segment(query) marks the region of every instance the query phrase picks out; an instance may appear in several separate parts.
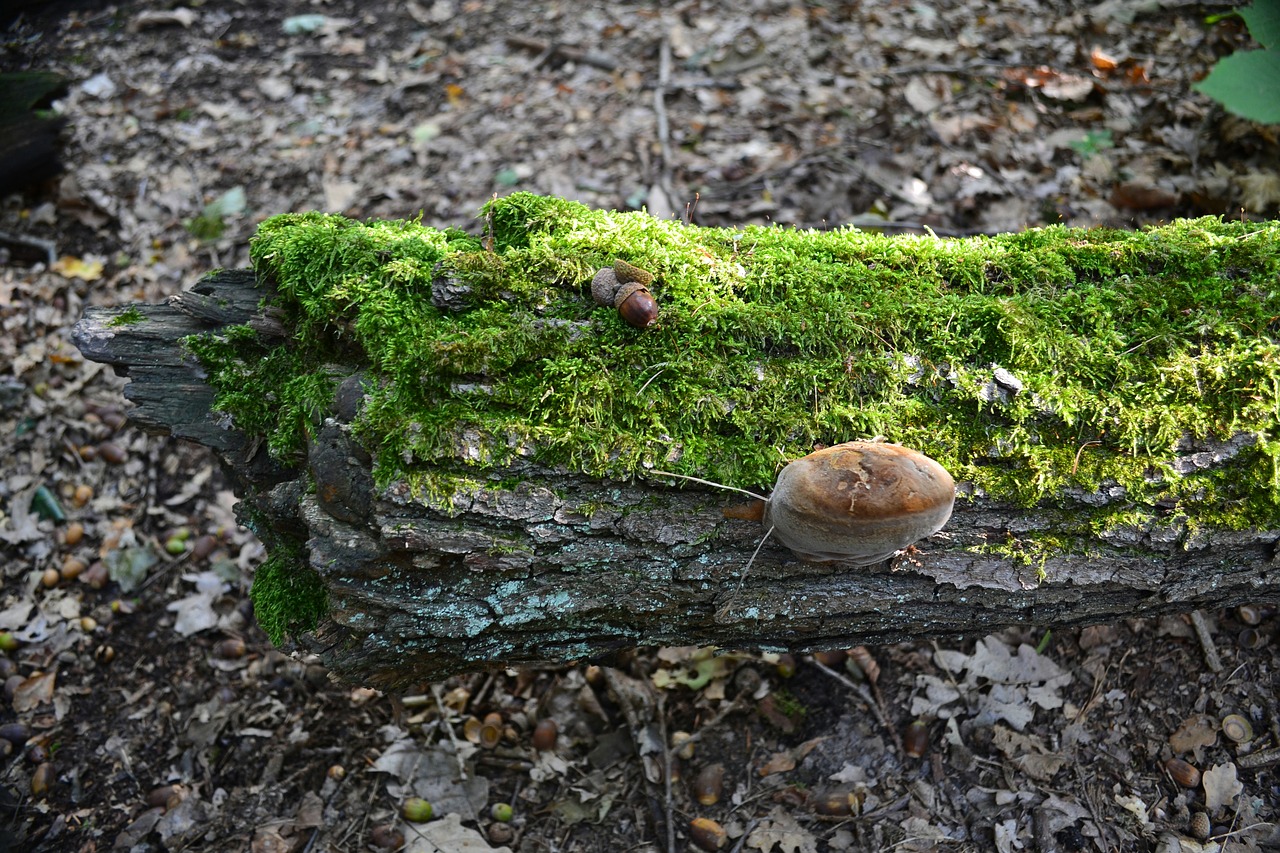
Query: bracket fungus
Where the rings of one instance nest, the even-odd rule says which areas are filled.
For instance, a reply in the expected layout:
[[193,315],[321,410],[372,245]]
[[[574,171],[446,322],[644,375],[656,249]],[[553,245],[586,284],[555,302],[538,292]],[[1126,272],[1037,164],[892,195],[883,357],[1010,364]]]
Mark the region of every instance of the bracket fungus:
[[789,463],[778,476],[773,492],[764,505],[762,524],[802,559],[813,561],[843,560],[866,566],[886,559],[898,551],[941,530],[951,515],[955,494],[955,481],[939,463],[920,453],[898,445],[873,442],[849,442],[820,450]]
[[[813,562],[844,561],[860,566],[881,562],[898,551],[941,530],[952,513],[955,496],[955,481],[941,464],[918,452],[895,444],[855,441],[828,447],[792,461],[780,472],[771,495],[767,498],[744,492],[760,499],[750,505],[725,509],[726,517],[761,521],[767,536],[773,535],[802,559]],[[736,491],[742,490],[696,478],[656,471],[662,476],[672,476]]]

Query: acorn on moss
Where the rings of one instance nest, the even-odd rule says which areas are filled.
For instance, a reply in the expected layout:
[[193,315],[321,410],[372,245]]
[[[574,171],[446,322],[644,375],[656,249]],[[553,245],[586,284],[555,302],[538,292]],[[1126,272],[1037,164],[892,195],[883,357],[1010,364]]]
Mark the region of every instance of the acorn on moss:
[[652,273],[619,259],[612,266],[598,270],[592,281],[591,288],[593,300],[598,304],[616,308],[624,321],[635,328],[644,329],[656,322],[658,311],[657,304],[648,288],[653,279]]

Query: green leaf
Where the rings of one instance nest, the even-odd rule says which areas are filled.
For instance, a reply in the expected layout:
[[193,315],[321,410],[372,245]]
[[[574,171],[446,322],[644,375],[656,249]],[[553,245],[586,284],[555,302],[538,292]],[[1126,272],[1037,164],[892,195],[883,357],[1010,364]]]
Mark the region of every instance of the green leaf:
[[60,523],[66,520],[65,514],[56,496],[49,489],[42,485],[35,492],[31,501],[31,507],[40,518]]
[[1220,102],[1225,108],[1244,118],[1266,124],[1280,122],[1280,51],[1258,50],[1238,52],[1220,60],[1205,78],[1193,87],[1198,91]]
[[1267,48],[1276,48],[1280,42],[1280,0],[1257,0],[1252,6],[1242,9],[1239,13],[1245,21],[1254,40]]

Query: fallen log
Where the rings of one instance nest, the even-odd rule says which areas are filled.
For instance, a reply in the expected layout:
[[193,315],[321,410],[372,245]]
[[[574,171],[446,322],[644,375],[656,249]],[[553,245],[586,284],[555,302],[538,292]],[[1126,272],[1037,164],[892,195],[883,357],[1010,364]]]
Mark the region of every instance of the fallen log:
[[[855,230],[705,229],[519,193],[486,206],[482,234],[311,214],[278,216],[262,224],[252,244],[253,270],[214,272],[166,304],[90,310],[74,331],[81,352],[128,375],[135,423],[215,448],[242,488],[241,515],[269,548],[252,593],[259,620],[278,643],[316,655],[342,678],[391,689],[476,668],[566,662],[646,643],[808,650],[940,635],[979,634],[1010,625],[1063,626],[1280,599],[1280,224],[1187,220],[1139,232],[1053,228],[968,240],[881,236]],[[745,519],[740,495],[658,473],[669,472],[766,493],[781,466],[817,447],[876,435],[939,460],[958,482],[955,510],[943,531],[872,566],[803,560]],[[656,324],[634,329],[590,295],[599,270],[638,282],[656,301]]]

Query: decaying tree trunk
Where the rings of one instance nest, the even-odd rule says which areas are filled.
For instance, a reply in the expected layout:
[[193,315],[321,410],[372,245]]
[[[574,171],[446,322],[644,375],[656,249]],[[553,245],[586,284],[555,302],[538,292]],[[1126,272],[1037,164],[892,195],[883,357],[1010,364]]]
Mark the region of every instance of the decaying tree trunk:
[[[259,531],[298,543],[299,559],[322,578],[330,610],[317,626],[291,634],[296,649],[317,654],[335,673],[353,681],[390,688],[484,666],[511,666],[592,658],[626,646],[658,644],[809,650],[941,635],[978,634],[1016,624],[1050,627],[1280,599],[1280,528],[1230,530],[1166,519],[1158,507],[1133,507],[1131,522],[1057,549],[1035,547],[1082,512],[1126,498],[1116,490],[1062,495],[1031,510],[964,493],[944,531],[879,565],[861,568],[799,561],[785,548],[769,541],[753,556],[763,531],[758,524],[724,517],[722,509],[742,499],[702,486],[597,479],[520,460],[486,474],[488,485],[445,505],[414,495],[404,483],[375,489],[368,455],[349,435],[350,406],[339,399],[323,425],[310,436],[306,465],[290,469],[268,459],[260,442],[233,429],[211,406],[213,396],[198,365],[179,342],[184,337],[247,322],[266,337],[282,335],[279,319],[258,306],[268,291],[250,271],[216,272],[167,304],[91,310],[74,331],[85,357],[113,365],[132,379],[125,394],[137,404],[130,417],[143,427],[213,447],[239,479]],[[1245,435],[1188,448],[1172,468],[1191,473],[1227,463],[1256,437]]]

